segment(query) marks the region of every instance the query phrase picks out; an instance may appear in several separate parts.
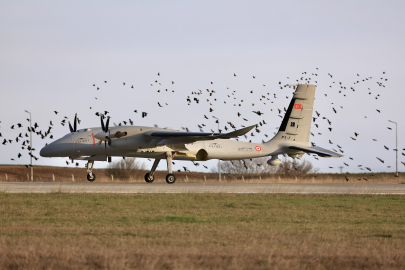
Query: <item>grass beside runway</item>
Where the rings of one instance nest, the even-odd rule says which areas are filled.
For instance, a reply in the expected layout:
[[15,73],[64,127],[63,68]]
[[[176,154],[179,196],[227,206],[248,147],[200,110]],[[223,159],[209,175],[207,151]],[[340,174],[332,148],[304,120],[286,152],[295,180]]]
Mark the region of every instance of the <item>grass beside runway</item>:
[[12,194],[0,193],[0,269],[69,269],[73,268],[88,269],[120,269],[124,268],[155,269],[263,269],[276,268],[315,269],[394,268],[401,269],[405,263],[405,197],[400,196],[251,194],[64,194],[60,193],[44,194]]

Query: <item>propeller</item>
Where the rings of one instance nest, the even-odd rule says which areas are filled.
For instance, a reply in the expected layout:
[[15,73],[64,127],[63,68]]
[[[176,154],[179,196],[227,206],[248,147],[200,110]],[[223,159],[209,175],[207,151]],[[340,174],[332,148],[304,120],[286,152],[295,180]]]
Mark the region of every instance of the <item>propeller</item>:
[[106,124],[104,124],[103,117],[103,115],[100,115],[100,118],[102,131],[93,136],[101,141],[104,141],[106,145],[107,140],[110,145],[111,142],[109,129],[109,121],[110,117],[108,115],[106,122]]
[[105,132],[108,132],[109,122],[110,117],[108,115],[107,119],[106,124],[105,126],[104,123],[102,116],[100,116],[102,130]]
[[117,131],[116,133],[111,135],[109,129],[109,124],[110,116],[108,116],[105,125],[103,119],[104,115],[100,115],[100,119],[102,131],[94,135],[94,137],[101,141],[104,141],[106,146],[106,144],[108,140],[108,145],[111,145],[111,138],[118,139],[128,135],[126,134],[129,134],[126,131],[124,132]]
[[71,133],[76,132],[77,130],[77,113],[75,114],[74,123],[74,128],[72,128],[72,126],[70,122],[69,120],[69,128]]

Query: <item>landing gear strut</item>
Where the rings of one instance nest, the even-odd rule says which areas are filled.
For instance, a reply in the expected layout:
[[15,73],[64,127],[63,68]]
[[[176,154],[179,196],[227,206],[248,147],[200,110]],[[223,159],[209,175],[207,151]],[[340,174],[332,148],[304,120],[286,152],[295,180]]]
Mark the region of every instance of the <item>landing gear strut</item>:
[[172,162],[173,156],[171,152],[167,152],[166,155],[167,165],[168,171],[168,175],[166,177],[166,182],[169,184],[173,184],[176,180],[175,176],[172,173]]
[[87,180],[91,182],[92,182],[96,179],[96,175],[92,173],[92,171],[94,164],[94,160],[89,160],[87,164],[86,163],[87,173]]

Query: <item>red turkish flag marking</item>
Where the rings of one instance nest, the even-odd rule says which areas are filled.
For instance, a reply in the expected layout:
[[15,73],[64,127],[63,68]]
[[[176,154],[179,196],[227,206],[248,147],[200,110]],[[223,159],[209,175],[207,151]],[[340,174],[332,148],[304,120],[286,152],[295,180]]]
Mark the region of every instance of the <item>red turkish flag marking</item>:
[[261,151],[261,147],[260,146],[256,146],[255,149],[257,151]]
[[294,107],[294,109],[302,109],[302,104],[295,104]]

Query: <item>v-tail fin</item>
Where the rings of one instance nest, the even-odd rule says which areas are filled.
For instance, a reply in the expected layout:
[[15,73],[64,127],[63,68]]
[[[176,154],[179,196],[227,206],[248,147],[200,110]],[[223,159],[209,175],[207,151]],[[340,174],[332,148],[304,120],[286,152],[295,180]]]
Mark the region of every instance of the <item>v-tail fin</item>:
[[314,102],[316,86],[307,84],[302,84],[297,86],[297,88],[293,95],[292,99],[277,133],[271,141],[276,140],[288,141],[305,142],[309,142],[311,124]]

